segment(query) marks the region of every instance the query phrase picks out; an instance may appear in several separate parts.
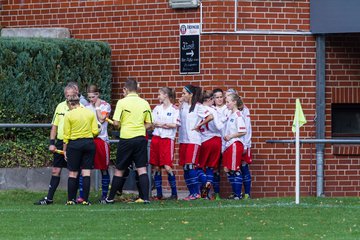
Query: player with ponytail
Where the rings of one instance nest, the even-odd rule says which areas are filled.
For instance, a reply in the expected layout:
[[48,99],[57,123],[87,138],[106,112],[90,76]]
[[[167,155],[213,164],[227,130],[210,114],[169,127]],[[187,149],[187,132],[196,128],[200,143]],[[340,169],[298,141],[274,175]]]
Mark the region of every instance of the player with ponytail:
[[174,149],[175,139],[177,129],[180,124],[179,113],[179,108],[172,104],[175,99],[175,92],[173,89],[166,87],[162,87],[159,91],[159,97],[160,105],[156,106],[153,111],[153,123],[154,129],[150,147],[150,163],[153,168],[155,186],[158,194],[153,199],[158,200],[163,199],[162,186],[162,176],[161,171],[163,167],[166,170],[168,175],[168,179],[171,189],[171,194],[170,199],[177,199],[177,191],[175,174],[173,170]]
[[201,142],[200,128],[213,119],[213,117],[208,110],[206,110],[200,102],[201,98],[201,88],[193,85],[186,85],[182,91],[180,110],[180,115],[179,140],[180,145],[179,150],[179,164],[184,168],[184,178],[190,194],[183,200],[195,200],[200,198],[200,189],[199,191],[196,169],[199,159],[199,150]]
[[233,199],[238,200],[242,198],[241,192],[242,186],[242,175],[240,171],[240,167],[244,146],[245,141],[244,137],[246,134],[246,128],[244,120],[240,111],[239,112],[239,107],[243,104],[241,98],[236,94],[227,94],[226,101],[226,105],[230,112],[223,133],[223,165],[234,194]]

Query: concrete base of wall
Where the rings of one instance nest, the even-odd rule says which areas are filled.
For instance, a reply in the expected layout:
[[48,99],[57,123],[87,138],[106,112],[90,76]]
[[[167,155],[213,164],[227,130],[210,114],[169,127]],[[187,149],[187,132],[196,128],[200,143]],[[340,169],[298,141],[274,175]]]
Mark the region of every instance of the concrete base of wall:
[[53,38],[70,38],[70,33],[69,29],[65,28],[2,28],[0,36],[3,37],[34,37]]
[[[41,191],[48,190],[51,174],[51,167],[46,168],[37,168],[33,169],[23,168],[4,168],[0,169],[0,190],[19,189],[24,189],[28,190]],[[101,173],[97,170],[93,170],[91,176],[91,184],[92,188],[98,190],[101,186]],[[135,173],[131,171],[127,181],[124,187],[124,190],[136,190]],[[67,189],[68,169],[63,169],[60,182],[59,189]],[[114,169],[111,167],[109,170],[111,177],[113,176]]]

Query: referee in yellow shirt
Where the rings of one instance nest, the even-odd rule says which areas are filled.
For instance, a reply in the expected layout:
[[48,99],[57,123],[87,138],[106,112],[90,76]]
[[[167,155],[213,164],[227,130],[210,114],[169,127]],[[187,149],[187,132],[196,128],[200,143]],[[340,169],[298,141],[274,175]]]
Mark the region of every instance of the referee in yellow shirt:
[[[34,203],[36,205],[48,205],[53,204],[54,195],[60,182],[60,178],[62,169],[67,167],[67,163],[64,158],[64,156],[60,154],[55,152],[56,149],[61,150],[63,149],[63,131],[64,119],[65,115],[69,112],[69,108],[65,100],[57,105],[55,112],[53,117],[51,130],[50,135],[50,141],[49,150],[54,153],[52,172],[52,174],[49,185],[47,196]],[[68,84],[64,89],[64,93],[65,99],[72,95],[78,94],[78,88],[70,84]]]
[[131,78],[128,78],[123,89],[125,97],[117,102],[116,108],[113,117],[115,126],[120,125],[120,138],[117,148],[116,167],[112,181],[111,188],[109,195],[105,200],[104,204],[109,204],[114,203],[114,199],[117,191],[121,192],[126,180],[124,173],[131,163],[134,162],[139,176],[140,187],[144,197],[139,202],[149,203],[149,181],[147,171],[147,166],[148,162],[147,157],[147,149],[146,128],[152,127],[152,119],[150,104],[145,100],[139,97],[137,93],[137,81]]
[[75,200],[78,187],[77,176],[80,170],[83,177],[83,189],[84,195],[82,205],[90,205],[89,200],[88,202],[90,187],[90,174],[94,164],[95,146],[93,138],[98,135],[99,132],[96,118],[92,111],[86,108],[80,106],[80,100],[78,95],[72,95],[66,99],[70,112],[64,116],[64,131],[63,135],[64,141],[64,154],[67,161],[67,167],[69,171],[68,186],[68,200],[66,205],[73,205],[77,202]]

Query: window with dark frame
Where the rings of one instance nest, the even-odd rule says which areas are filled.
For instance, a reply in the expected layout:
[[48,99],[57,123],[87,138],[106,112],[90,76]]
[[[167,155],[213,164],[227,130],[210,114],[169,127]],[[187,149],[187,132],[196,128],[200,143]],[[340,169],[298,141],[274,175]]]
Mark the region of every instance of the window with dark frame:
[[360,137],[360,104],[341,104],[333,103],[332,106],[332,137],[351,138],[356,138]]

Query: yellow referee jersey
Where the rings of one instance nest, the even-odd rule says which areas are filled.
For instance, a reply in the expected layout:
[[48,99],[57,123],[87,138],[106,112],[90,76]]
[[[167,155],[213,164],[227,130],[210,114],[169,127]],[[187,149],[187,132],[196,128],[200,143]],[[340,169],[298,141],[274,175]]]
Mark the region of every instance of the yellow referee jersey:
[[69,108],[65,100],[57,105],[53,118],[51,125],[57,126],[57,139],[62,140],[63,140],[63,132],[64,120],[65,114],[69,112]]
[[113,119],[120,122],[120,138],[127,139],[133,138],[139,136],[146,136],[146,131],[144,123],[152,123],[152,116],[151,109],[149,103],[145,100],[141,98],[135,93],[130,93],[124,98],[118,101],[116,107],[114,114]]
[[80,106],[70,111],[65,115],[64,122],[63,135],[63,139],[66,144],[71,140],[75,140],[81,138],[92,138],[99,134],[98,129],[96,117],[94,113],[90,110],[86,108]]

